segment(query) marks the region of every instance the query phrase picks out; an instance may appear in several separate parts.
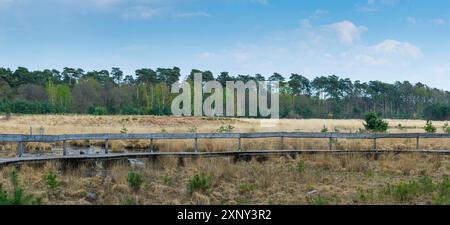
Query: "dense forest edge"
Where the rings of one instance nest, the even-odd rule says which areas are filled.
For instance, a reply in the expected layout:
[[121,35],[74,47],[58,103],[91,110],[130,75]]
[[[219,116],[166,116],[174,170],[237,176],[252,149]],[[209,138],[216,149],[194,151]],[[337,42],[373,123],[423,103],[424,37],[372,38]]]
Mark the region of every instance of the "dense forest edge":
[[[52,69],[31,71],[23,67],[19,67],[14,71],[8,68],[0,68],[0,113],[7,114],[13,113],[22,114],[82,114],[105,115],[171,115],[171,101],[179,94],[171,93],[170,89],[173,83],[180,81],[191,81],[195,73],[202,73],[204,81],[217,80],[225,86],[226,81],[241,81],[246,82],[250,80],[261,81],[266,80],[261,74],[251,75],[231,75],[227,72],[222,72],[215,76],[212,72],[193,69],[190,73],[182,79],[181,71],[178,67],[153,69],[145,68],[136,70],[134,75],[125,75],[121,69],[115,68],[109,70],[92,71],[86,72],[82,69],[64,68],[62,72]],[[280,82],[280,118],[324,118],[345,119],[362,118],[369,112],[375,112],[384,118],[403,119],[419,119],[446,120],[450,119],[450,92],[430,87],[421,83],[413,84],[407,81],[399,81],[392,84],[379,81],[362,82],[339,77],[335,75],[317,77],[311,80],[299,74],[291,74],[288,80],[278,73],[274,73],[267,80]]]

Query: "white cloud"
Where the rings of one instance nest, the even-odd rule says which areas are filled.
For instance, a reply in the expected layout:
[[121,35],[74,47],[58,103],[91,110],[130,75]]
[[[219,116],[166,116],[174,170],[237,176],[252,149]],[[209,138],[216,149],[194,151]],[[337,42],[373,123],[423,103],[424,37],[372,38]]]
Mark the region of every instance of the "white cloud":
[[345,21],[337,22],[327,26],[339,34],[341,41],[347,44],[353,44],[355,40],[359,39],[361,35],[367,28],[363,26],[357,26],[353,23],[350,21]]
[[210,17],[211,15],[209,13],[205,12],[197,11],[199,12],[189,12],[179,13],[174,16],[181,18],[200,17]]
[[447,24],[447,21],[443,19],[439,18],[435,18],[437,19],[431,19],[430,22],[436,25],[443,25]]
[[372,47],[377,51],[377,52],[385,54],[398,54],[402,56],[410,57],[416,59],[423,57],[423,54],[420,48],[413,45],[407,42],[402,42],[394,40],[388,39]]
[[165,8],[150,8],[142,6],[134,6],[136,7],[131,7],[126,10],[121,16],[125,19],[151,19],[162,15],[169,9]]
[[383,7],[392,6],[398,2],[400,0],[368,0],[364,3],[359,3],[355,4],[355,7],[356,11],[370,13],[372,13],[380,11]]
[[[356,80],[382,80],[388,82],[399,80],[421,81],[427,83],[425,78],[421,80],[421,76],[411,77],[420,73],[420,66],[424,59],[422,51],[419,47],[408,42],[389,39],[384,40],[374,44],[364,44],[362,32],[365,28],[360,28],[350,21],[344,21],[323,25],[312,25],[309,20],[302,20],[298,28],[290,30],[278,32],[273,36],[251,43],[238,45],[232,48],[213,51],[210,49],[200,54],[202,58],[189,66],[206,67],[217,73],[224,70],[236,74],[252,74],[257,73],[268,75],[274,72],[279,72],[287,76],[291,73],[299,73],[311,78],[317,76],[334,74]],[[343,41],[351,44],[341,45]],[[361,40],[356,42],[357,38]]]

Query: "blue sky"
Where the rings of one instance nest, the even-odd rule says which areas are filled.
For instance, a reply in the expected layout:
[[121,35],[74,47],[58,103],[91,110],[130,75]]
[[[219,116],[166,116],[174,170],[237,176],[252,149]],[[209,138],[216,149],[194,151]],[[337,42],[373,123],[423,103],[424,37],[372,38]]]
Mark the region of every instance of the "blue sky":
[[185,75],[193,68],[217,72],[228,71],[234,74],[251,74],[260,73],[266,76],[278,71],[287,77],[292,73],[299,73],[311,78],[318,76],[334,74],[356,80],[381,80],[387,82],[405,80],[420,82],[450,91],[450,1],[390,0],[241,0],[26,0],[0,0],[0,66],[9,67],[25,66],[31,69],[78,67],[88,70],[99,69],[109,69],[114,66],[120,67],[128,74],[133,74],[135,69],[179,66]]

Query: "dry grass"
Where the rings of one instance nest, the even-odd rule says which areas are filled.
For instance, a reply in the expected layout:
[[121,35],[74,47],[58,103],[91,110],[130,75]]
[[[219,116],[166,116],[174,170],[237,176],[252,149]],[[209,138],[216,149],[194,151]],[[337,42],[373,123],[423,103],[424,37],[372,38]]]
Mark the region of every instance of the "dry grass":
[[[42,204],[398,204],[433,204],[433,195],[425,195],[405,200],[397,199],[395,193],[386,193],[387,183],[392,185],[418,179],[423,176],[427,176],[436,181],[450,173],[449,156],[430,156],[418,155],[382,155],[376,161],[373,157],[365,156],[304,155],[297,158],[286,157],[254,158],[250,162],[241,161],[235,162],[230,158],[214,158],[184,159],[182,164],[178,158],[162,157],[155,160],[147,160],[145,167],[132,167],[127,162],[110,165],[100,163],[94,164],[79,164],[72,167],[58,163],[48,163],[40,165],[22,165],[19,169],[20,181],[26,192],[42,200]],[[187,187],[190,179],[200,173],[211,177],[211,186],[206,190],[200,190],[189,193]],[[141,175],[144,181],[140,190],[136,191],[128,186],[127,177],[128,171],[134,171]],[[57,172],[60,185],[57,190],[48,190],[42,176],[50,171]],[[0,168],[0,182],[6,190],[10,189],[9,174],[17,168],[11,166]],[[299,168],[300,161],[304,163],[304,167]]]
[[[33,128],[33,132],[37,133],[40,127],[44,128],[46,134],[88,133],[120,133],[123,127],[127,128],[129,133],[149,133],[167,131],[167,132],[184,133],[191,131],[192,128],[196,127],[198,132],[214,132],[222,125],[231,125],[235,127],[234,132],[252,132],[285,131],[318,132],[325,126],[331,131],[337,129],[343,132],[356,132],[363,127],[362,120],[342,120],[320,119],[281,119],[274,123],[270,123],[275,127],[264,127],[268,122],[267,120],[253,119],[219,119],[188,117],[148,116],[100,116],[78,115],[15,115],[9,119],[0,119],[0,134],[29,134],[31,126]],[[389,132],[395,133],[402,132],[424,132],[423,127],[427,121],[417,120],[388,120],[390,125]],[[434,125],[439,128],[438,131],[443,131],[440,129],[444,124],[444,122],[434,122]],[[404,129],[399,129],[397,124],[401,124]]]
[[[58,163],[47,163],[40,165],[21,165],[19,172],[20,180],[26,192],[41,199],[43,204],[325,204],[417,204],[450,203],[443,198],[436,202],[437,193],[408,195],[407,199],[399,198],[395,188],[389,189],[387,184],[394,185],[412,181],[427,175],[437,182],[444,176],[450,174],[449,160],[450,156],[404,155],[382,155],[377,159],[367,156],[304,155],[299,158],[284,157],[254,158],[250,162],[240,161],[236,162],[228,158],[209,159],[211,158],[187,159],[181,162],[178,158],[162,157],[155,160],[146,160],[146,167],[131,167],[127,161],[110,165],[103,163],[71,165],[62,165]],[[220,126],[230,125],[234,126],[233,132],[291,131],[318,132],[325,126],[331,131],[356,132],[363,126],[361,120],[280,120],[271,128],[261,126],[264,120],[248,119],[220,119],[137,116],[65,116],[47,115],[45,116],[14,116],[8,120],[0,120],[0,133],[28,134],[30,125],[35,133],[42,126],[47,134],[84,133],[120,133],[125,127],[128,133],[189,132],[215,132]],[[283,149],[328,149],[328,140],[312,139],[295,139],[285,138]],[[193,151],[193,140],[156,140],[154,144],[157,151]],[[231,151],[237,148],[237,140],[199,140],[200,151]],[[150,140],[126,140],[110,142],[113,152],[138,151],[149,148]],[[390,120],[390,132],[422,132],[426,121]],[[243,150],[280,149],[280,139],[270,139],[242,140]],[[353,140],[339,139],[332,144],[336,150],[360,150],[372,149],[372,140]],[[414,149],[416,142],[411,139],[386,139],[377,141],[378,149]],[[211,185],[205,190],[194,191],[191,195],[186,186],[194,176],[200,174],[211,177]],[[449,149],[450,141],[445,139],[433,140],[421,140],[421,148],[434,149]],[[60,183],[58,190],[49,190],[42,177],[49,171],[57,172]],[[128,171],[134,171],[141,175],[144,181],[139,191],[131,189],[127,182]],[[47,152],[62,143],[47,144],[27,143],[27,152]],[[17,147],[16,143],[0,143],[0,157],[14,157]],[[10,189],[9,175],[16,167],[0,167],[0,182],[6,190]],[[73,146],[103,146],[103,141],[72,141]],[[434,122],[440,132],[443,123]],[[402,129],[397,128],[397,124],[402,124]]]
[[[229,125],[234,127],[233,132],[256,132],[283,131],[320,132],[325,125],[329,131],[350,132],[357,132],[363,128],[363,120],[336,120],[314,119],[303,120],[283,119],[271,123],[272,127],[266,127],[268,121],[257,119],[225,119],[195,118],[144,116],[99,116],[77,115],[25,115],[23,116],[14,116],[8,120],[0,118],[0,134],[29,134],[31,126],[33,133],[39,133],[41,126],[45,134],[90,133],[119,133],[125,129],[129,133],[152,133],[167,132],[174,133],[201,132],[216,132],[219,127]],[[286,139],[284,145],[285,149],[328,149],[328,140],[305,139]],[[402,132],[424,132],[422,128],[427,121],[413,120],[389,120],[390,126],[389,132],[395,133]],[[193,142],[189,140],[156,140],[155,145],[156,150],[163,151],[188,151],[193,150]],[[236,140],[199,140],[200,151],[228,151],[236,149]],[[113,152],[122,152],[126,150],[139,150],[148,149],[150,144],[148,140],[130,140],[126,141],[111,141],[111,147]],[[415,148],[415,140],[401,139],[387,139],[378,141],[377,145],[379,149],[388,150],[399,150]],[[373,143],[369,140],[341,140],[334,143],[334,148],[342,150],[363,150],[371,149]],[[265,139],[263,140],[243,140],[242,145],[244,149],[275,149],[280,148],[279,139]],[[433,140],[421,140],[421,147],[429,149],[450,149],[450,140],[440,139],[439,141]],[[0,157],[12,157],[17,148],[15,143],[0,143]],[[28,152],[48,152],[53,147],[49,144],[35,143],[28,143],[26,147]],[[81,147],[96,146],[101,147],[105,143],[102,141],[72,141],[68,144]],[[438,129],[441,133],[444,122],[435,122],[434,124]],[[60,147],[62,143],[55,143],[52,145]],[[400,123],[402,128],[397,127]]]

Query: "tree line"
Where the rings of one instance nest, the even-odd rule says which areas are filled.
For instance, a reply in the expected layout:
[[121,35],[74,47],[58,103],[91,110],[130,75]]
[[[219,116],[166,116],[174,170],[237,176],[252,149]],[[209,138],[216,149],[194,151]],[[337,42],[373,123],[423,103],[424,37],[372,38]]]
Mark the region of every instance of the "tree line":
[[[180,81],[191,81],[195,73],[202,73],[204,81],[216,80],[225,86],[226,81],[241,81],[246,82],[250,80],[261,81],[266,80],[264,76],[260,74],[250,75],[232,75],[227,72],[222,72],[215,75],[211,72],[194,69],[183,79],[179,67],[154,69],[144,68],[136,70],[134,75],[125,75],[120,68],[114,68],[110,70],[88,71],[78,68],[65,68],[61,71],[51,69],[30,71],[22,66],[13,71],[8,68],[0,68],[0,112],[5,113],[37,114],[56,113],[68,113],[104,115],[108,114],[141,115],[170,115],[171,101],[178,95],[171,93],[170,89],[173,83]],[[334,75],[317,77],[312,80],[298,74],[291,74],[288,79],[278,73],[273,73],[267,80],[279,82],[280,106],[280,118],[362,118],[369,112],[374,112],[385,118],[450,120],[450,92],[430,87],[421,83],[411,83],[407,81],[391,83],[376,81],[362,82],[358,80],[354,81]]]

